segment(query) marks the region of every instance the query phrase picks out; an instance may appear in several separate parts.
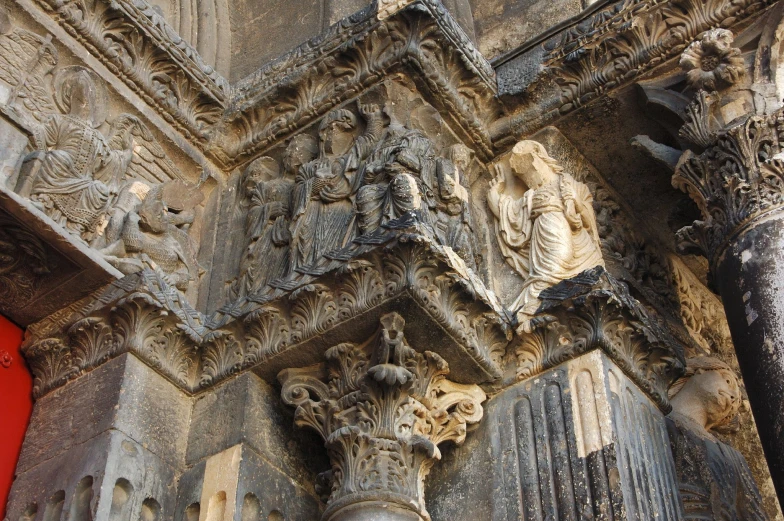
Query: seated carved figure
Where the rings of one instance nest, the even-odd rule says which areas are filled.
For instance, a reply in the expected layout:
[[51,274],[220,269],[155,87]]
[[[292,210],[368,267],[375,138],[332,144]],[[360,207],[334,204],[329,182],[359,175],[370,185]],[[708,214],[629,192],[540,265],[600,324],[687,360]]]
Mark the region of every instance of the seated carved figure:
[[736,521],[767,520],[767,516],[761,505],[761,500],[759,492],[744,458],[738,451],[716,438],[710,431],[719,431],[734,421],[741,402],[739,383],[733,371],[722,361],[711,357],[704,356],[688,359],[686,374],[674,383],[670,390],[673,412],[666,418],[679,486],[687,520]]
[[526,187],[525,193],[519,198],[507,192],[506,180],[500,176],[492,182],[487,195],[489,206],[495,218],[495,229],[500,248],[507,262],[525,279],[521,293],[510,308],[516,310],[520,330],[529,333],[536,324],[532,319],[540,304],[539,295],[543,290],[593,267],[604,265],[592,203],[592,196],[587,186],[573,178],[549,155],[541,144],[534,141],[521,141],[513,148],[510,160],[511,171]]
[[[190,210],[202,199],[190,192],[201,195],[196,189],[180,181],[171,181],[149,189],[141,202],[123,217],[118,239],[101,250],[106,260],[124,273],[133,273],[147,266],[160,269],[172,285],[181,290],[186,290],[190,282],[198,279],[199,267],[196,257],[196,246],[185,228],[193,222],[193,214]],[[176,205],[188,200],[190,208]],[[176,213],[172,212],[175,208],[180,211]]]

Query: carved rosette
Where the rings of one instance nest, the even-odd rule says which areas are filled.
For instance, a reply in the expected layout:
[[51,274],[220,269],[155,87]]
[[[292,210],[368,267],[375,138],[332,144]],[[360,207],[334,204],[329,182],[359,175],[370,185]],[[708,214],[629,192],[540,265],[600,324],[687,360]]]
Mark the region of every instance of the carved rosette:
[[331,486],[327,509],[322,519],[339,519],[343,509],[376,508],[381,504],[408,510],[429,520],[424,501],[424,480],[435,461],[441,458],[439,445],[448,440],[460,445],[466,437],[466,425],[479,422],[483,414],[482,403],[487,397],[479,386],[458,384],[447,379],[449,366],[442,357],[431,351],[417,352],[408,345],[403,335],[404,319],[395,312],[382,316],[380,332],[363,345],[341,343],[325,351],[326,362],[311,367],[282,370],[278,377],[282,385],[282,397],[286,404],[296,407],[295,425],[314,429],[324,439],[332,467],[326,474]]
[[683,251],[695,249],[706,256],[715,267],[729,240],[758,219],[784,206],[784,157],[782,153],[782,133],[784,129],[784,113],[780,110],[770,115],[750,117],[719,132],[712,145],[699,155],[687,150],[681,157],[672,180],[673,186],[687,193],[699,207],[703,218],[678,232],[679,245]]

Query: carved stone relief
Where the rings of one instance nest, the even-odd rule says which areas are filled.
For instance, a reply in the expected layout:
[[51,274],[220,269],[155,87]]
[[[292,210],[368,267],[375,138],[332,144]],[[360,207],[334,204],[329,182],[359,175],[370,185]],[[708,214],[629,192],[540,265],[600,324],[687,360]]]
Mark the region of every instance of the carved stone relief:
[[536,325],[532,319],[540,305],[539,294],[545,289],[597,266],[604,266],[591,194],[586,185],[576,180],[549,156],[542,145],[533,141],[521,141],[513,148],[509,161],[513,176],[524,184],[522,197],[514,197],[513,187],[507,188],[506,171],[499,171],[488,192],[488,203],[496,221],[496,235],[505,259],[524,279],[523,291],[509,308],[516,313],[521,331],[530,333]]
[[430,519],[426,511],[423,491],[425,479],[435,461],[441,458],[440,445],[448,440],[460,445],[466,437],[466,426],[481,421],[485,394],[477,385],[462,385],[448,380],[449,366],[443,358],[431,351],[417,352],[409,346],[404,334],[405,319],[397,313],[382,316],[380,332],[363,344],[341,343],[328,349],[325,354],[326,363],[299,369],[286,369],[280,373],[283,401],[296,408],[295,424],[315,430],[321,435],[329,452],[332,468],[323,478],[328,484],[327,509],[322,519],[339,519],[342,511],[363,503],[382,512],[391,508],[411,510],[424,519]]
[[678,478],[680,491],[687,519],[718,519],[727,518],[747,520],[767,520],[768,516],[763,509],[760,495],[745,459],[737,450],[716,438],[712,431],[720,432],[735,420],[741,403],[741,391],[738,380],[733,370],[723,362],[715,358],[703,356],[688,359],[685,375],[675,382],[670,390],[673,411],[668,418],[668,427]]

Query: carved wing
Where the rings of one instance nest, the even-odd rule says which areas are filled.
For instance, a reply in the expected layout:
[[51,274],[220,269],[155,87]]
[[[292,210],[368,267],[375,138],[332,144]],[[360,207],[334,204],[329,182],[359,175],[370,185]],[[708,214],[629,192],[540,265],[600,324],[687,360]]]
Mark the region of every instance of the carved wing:
[[118,150],[123,150],[133,146],[133,156],[128,168],[126,176],[133,179],[142,180],[154,185],[175,179],[184,179],[181,171],[168,157],[147,126],[135,116],[125,113],[116,118],[112,125],[109,140],[110,148]]
[[0,78],[12,87],[9,97],[9,104],[18,99],[39,121],[48,114],[58,111],[53,99],[51,89],[47,80],[58,59],[57,51],[48,40],[32,32],[17,29],[9,33],[0,35]]

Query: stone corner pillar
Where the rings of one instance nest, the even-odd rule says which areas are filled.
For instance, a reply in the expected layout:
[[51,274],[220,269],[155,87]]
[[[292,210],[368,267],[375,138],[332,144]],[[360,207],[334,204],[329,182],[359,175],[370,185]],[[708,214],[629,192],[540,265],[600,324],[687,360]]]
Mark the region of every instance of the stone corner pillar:
[[683,361],[679,346],[627,291],[602,268],[595,268],[541,292],[540,325],[532,332],[516,336],[510,347],[518,378],[485,404],[485,418],[464,447],[457,448],[435,471],[428,490],[434,518],[455,521],[529,519],[549,519],[682,520],[684,511],[677,491],[678,485],[664,414],[670,410],[666,387],[682,372]]
[[738,360],[770,471],[780,502],[784,503],[784,319],[784,183],[784,163],[782,159],[784,136],[784,113],[780,110],[770,115],[749,117],[720,131],[710,146],[700,156],[688,151],[682,155],[673,177],[673,185],[689,194],[701,210],[703,219],[678,232],[679,244],[684,251],[694,250],[705,255],[709,261],[711,278],[722,298]]
[[380,317],[381,326],[377,334],[363,344],[341,343],[327,349],[324,363],[304,368],[283,370],[279,375],[284,403],[296,407],[295,425],[312,429],[323,437],[330,458],[331,470],[321,476],[331,487],[323,521],[354,521],[371,519],[381,521],[421,521],[430,519],[424,500],[424,481],[434,463],[442,457],[439,445],[448,440],[460,445],[466,437],[466,426],[481,421],[485,394],[477,385],[455,383],[447,379],[450,367],[442,357],[431,351],[417,352],[406,342],[403,332],[405,322],[401,314],[391,313]]

